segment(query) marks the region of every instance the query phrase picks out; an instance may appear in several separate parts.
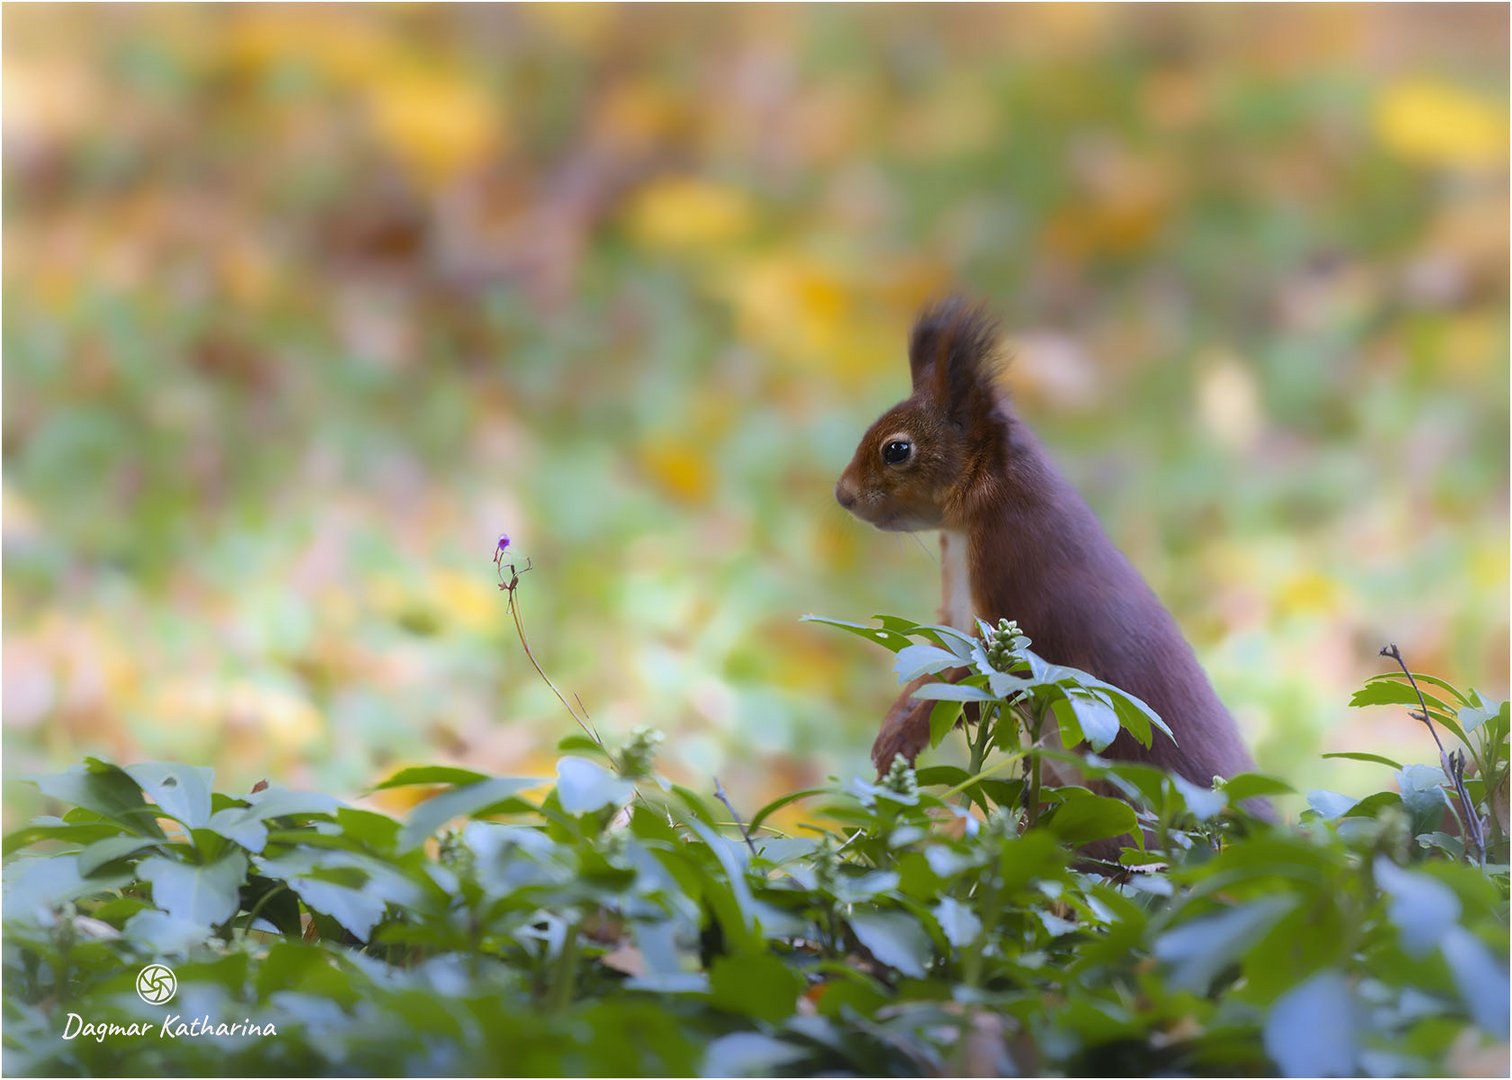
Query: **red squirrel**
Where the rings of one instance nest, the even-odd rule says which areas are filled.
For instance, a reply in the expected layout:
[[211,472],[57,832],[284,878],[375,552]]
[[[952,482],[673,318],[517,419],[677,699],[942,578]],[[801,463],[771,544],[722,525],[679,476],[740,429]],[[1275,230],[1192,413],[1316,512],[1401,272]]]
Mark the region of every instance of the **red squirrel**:
[[[1143,699],[1170,725],[1175,742],[1157,733],[1149,750],[1122,731],[1105,752],[1106,757],[1151,762],[1202,786],[1254,767],[1240,735],[1168,610],[1106,534],[1089,507],[1057,469],[997,383],[1001,367],[996,324],[980,310],[955,297],[924,310],[912,330],[909,351],[913,395],[884,413],[868,430],[834,489],[839,503],[858,518],[887,531],[940,530],[943,576],[942,622],[975,633],[975,619],[1015,619],[1047,661],[1080,668]],[[923,679],[910,683],[888,712],[872,750],[879,773],[900,753],[911,763],[928,744],[930,702],[911,698]]]

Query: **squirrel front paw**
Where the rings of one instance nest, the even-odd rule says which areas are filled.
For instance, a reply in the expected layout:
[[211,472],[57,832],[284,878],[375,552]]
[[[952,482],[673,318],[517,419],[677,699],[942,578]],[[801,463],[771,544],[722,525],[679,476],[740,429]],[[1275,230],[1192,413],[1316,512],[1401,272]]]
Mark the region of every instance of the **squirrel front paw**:
[[916,707],[906,712],[890,714],[884,722],[872,748],[871,757],[879,776],[886,774],[896,756],[901,754],[911,765],[930,742],[929,719],[931,702],[925,702],[922,707]]

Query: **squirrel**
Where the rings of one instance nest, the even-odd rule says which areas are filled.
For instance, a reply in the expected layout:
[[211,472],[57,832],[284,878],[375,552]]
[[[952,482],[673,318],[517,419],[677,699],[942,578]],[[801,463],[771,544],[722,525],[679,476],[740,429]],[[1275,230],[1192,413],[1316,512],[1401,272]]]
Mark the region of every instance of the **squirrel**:
[[[1035,650],[1049,662],[1080,668],[1141,698],[1168,724],[1176,741],[1158,735],[1148,750],[1122,730],[1102,756],[1151,763],[1203,786],[1254,767],[1243,740],[1169,611],[1107,535],[1089,507],[1056,467],[997,382],[1003,366],[996,323],[981,308],[954,297],[924,309],[913,327],[908,348],[913,395],[884,413],[867,431],[834,489],[838,503],[861,520],[886,531],[940,530],[943,588],[941,622],[974,633],[977,619],[1012,618],[1033,639]],[[929,743],[930,701],[913,700],[912,694],[930,675],[907,685],[884,719],[871,753],[880,774],[901,754],[910,764]],[[965,677],[963,668],[945,677]]]

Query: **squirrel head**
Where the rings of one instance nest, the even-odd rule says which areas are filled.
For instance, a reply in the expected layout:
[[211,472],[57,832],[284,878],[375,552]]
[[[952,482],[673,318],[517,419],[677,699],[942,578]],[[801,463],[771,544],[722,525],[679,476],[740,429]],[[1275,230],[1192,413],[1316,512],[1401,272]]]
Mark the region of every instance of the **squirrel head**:
[[966,528],[971,505],[1002,476],[1007,416],[999,407],[994,387],[1000,368],[996,324],[984,311],[954,296],[924,309],[915,323],[908,346],[913,395],[884,413],[863,436],[852,460],[835,486],[837,501],[852,514],[881,529],[892,531]]

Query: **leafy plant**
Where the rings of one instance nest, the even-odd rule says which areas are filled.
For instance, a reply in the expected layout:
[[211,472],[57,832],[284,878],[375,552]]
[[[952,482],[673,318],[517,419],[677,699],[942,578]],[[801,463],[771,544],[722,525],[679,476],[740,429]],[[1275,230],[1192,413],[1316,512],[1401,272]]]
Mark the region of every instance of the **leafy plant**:
[[[1355,801],[1318,792],[1299,826],[1274,827],[1246,812],[1244,801],[1290,790],[1255,773],[1206,789],[1148,767],[1098,757],[1119,727],[1147,739],[1167,737],[1146,706],[1089,675],[1044,663],[1012,626],[982,627],[979,635],[887,618],[876,628],[830,621],[894,650],[900,678],[967,665],[965,680],[932,684],[938,741],[972,705],[971,768],[894,766],[886,776],[789,794],[749,818],[657,775],[654,734],[640,731],[615,751],[584,733],[564,739],[555,777],[494,777],[455,767],[406,768],[380,785],[427,791],[404,821],[322,795],[267,786],[241,796],[215,792],[210,770],[174,763],[113,764],[97,759],[36,783],[63,811],[37,819],[5,839],[5,1069],[9,1074],[380,1073],[615,1075],[1106,1073],[1292,1074],[1458,1072],[1459,1057],[1507,1039],[1507,866],[1470,860],[1426,813],[1428,779],[1405,766],[1402,790]],[[1487,800],[1506,761],[1506,706],[1427,681],[1460,707],[1450,718],[1475,742],[1472,799]],[[165,962],[179,980],[173,1001],[151,1006],[132,991],[139,968]],[[1124,795],[1113,799],[1037,772],[1054,758]],[[1018,740],[1053,720],[1067,749],[1033,749]],[[1092,862],[1083,845],[1123,836],[1118,861]],[[182,1026],[195,1020],[243,1028],[205,1038]],[[795,832],[777,827],[801,802],[814,812]],[[1373,679],[1361,704],[1399,692]]]

